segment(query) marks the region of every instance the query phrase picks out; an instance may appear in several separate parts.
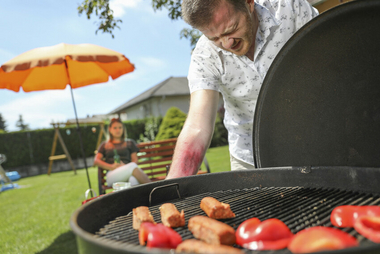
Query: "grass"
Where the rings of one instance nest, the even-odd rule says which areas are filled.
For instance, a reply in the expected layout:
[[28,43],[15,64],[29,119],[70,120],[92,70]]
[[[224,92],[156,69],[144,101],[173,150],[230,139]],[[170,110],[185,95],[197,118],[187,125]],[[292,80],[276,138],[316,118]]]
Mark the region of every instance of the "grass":
[[[227,171],[231,171],[230,164],[230,157],[229,153],[228,146],[221,146],[223,147],[219,147],[208,149],[208,150],[206,154],[206,157],[209,164],[211,173]],[[205,169],[204,163],[200,168]]]
[[[80,207],[81,203],[85,198],[84,194],[88,187],[86,172],[83,168],[82,170],[77,170],[77,176],[71,171],[51,174],[50,176],[42,175],[20,179],[16,182],[21,188],[5,191],[0,194],[0,207],[1,211],[0,226],[0,253],[17,253],[64,254],[77,253],[77,247],[75,237],[69,225],[69,221],[72,214],[76,209]],[[230,169],[228,146],[209,149],[206,155],[212,173],[216,172],[229,171]],[[92,187],[97,191],[97,171],[95,167],[88,168]]]

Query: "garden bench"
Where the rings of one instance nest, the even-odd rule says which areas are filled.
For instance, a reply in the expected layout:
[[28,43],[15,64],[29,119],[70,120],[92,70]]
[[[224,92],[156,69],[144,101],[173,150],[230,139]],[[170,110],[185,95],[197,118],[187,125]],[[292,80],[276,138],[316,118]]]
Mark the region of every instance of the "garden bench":
[[[138,154],[138,164],[141,169],[145,172],[152,181],[157,181],[165,179],[172,161],[173,156],[177,138],[170,139],[158,141],[143,142],[136,145],[140,150]],[[105,177],[107,170],[98,167],[98,179],[99,195],[105,193],[107,189],[112,189],[112,186],[108,186]],[[198,174],[210,173],[209,165],[205,156],[203,162],[207,170],[199,170]]]

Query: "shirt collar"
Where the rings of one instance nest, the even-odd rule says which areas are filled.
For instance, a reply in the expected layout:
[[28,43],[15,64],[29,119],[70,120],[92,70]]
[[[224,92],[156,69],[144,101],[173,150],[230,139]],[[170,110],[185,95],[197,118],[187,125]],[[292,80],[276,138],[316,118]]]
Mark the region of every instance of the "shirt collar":
[[[258,16],[259,21],[259,25],[258,30],[256,36],[256,46],[254,58],[256,59],[257,54],[258,54],[265,43],[267,39],[271,33],[271,31],[275,30],[271,28],[277,28],[281,23],[266,7],[259,4],[255,2],[255,10]],[[216,49],[219,52],[221,52],[226,55],[234,55],[233,53],[220,48],[215,45],[210,41],[209,41]]]

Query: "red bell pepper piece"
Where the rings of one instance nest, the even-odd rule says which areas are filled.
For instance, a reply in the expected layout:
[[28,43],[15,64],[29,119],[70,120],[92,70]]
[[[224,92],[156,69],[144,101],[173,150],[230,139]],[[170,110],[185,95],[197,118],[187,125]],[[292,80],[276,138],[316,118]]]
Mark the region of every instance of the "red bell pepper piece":
[[154,224],[150,222],[145,222],[141,224],[139,231],[139,239],[140,245],[145,245],[146,241],[147,242],[146,246],[150,248],[171,248],[175,249],[182,241],[181,237],[176,231],[171,228],[167,227],[162,224]]
[[279,220],[274,218],[266,220],[262,222],[257,218],[252,218],[247,220],[240,224],[236,232],[236,243],[241,246],[248,249],[255,250],[277,250],[286,248],[293,235],[289,229],[283,222]]
[[353,206],[347,205],[345,206],[339,206],[334,209],[331,214],[330,218],[331,222],[334,226],[341,227],[353,227],[356,219],[362,216],[375,216],[380,217],[380,206]]
[[87,199],[83,201],[82,200],[82,205],[83,205],[88,202],[93,200],[106,194],[103,194],[96,197],[93,197],[89,199]]
[[288,246],[288,249],[293,253],[309,253],[321,251],[331,250],[335,250],[358,246],[357,239],[345,232],[335,228],[319,226],[308,228],[299,232],[293,237]]
[[372,241],[376,243],[380,243],[380,216],[362,216],[355,220],[354,226],[355,230],[362,235]]

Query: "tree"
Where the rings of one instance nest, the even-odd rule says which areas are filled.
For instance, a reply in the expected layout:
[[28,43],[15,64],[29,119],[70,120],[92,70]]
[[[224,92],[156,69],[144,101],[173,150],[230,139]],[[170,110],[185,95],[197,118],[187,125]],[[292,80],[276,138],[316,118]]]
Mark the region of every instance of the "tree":
[[16,127],[20,128],[20,130],[25,131],[25,130],[29,130],[29,125],[24,123],[24,121],[21,114],[20,116],[19,114],[19,119],[16,123]]
[[[113,11],[109,5],[109,0],[85,0],[77,7],[79,14],[85,12],[88,19],[90,19],[93,12],[100,20],[96,33],[99,31],[103,31],[103,33],[110,33],[113,39],[114,38],[113,31],[116,27],[120,29],[120,27],[116,24],[123,21],[120,19],[115,19],[113,15]],[[175,20],[182,19],[181,14],[181,0],[152,0],[152,7],[154,11],[161,10],[165,8],[169,11],[168,15],[170,19]],[[185,38],[190,40],[191,47],[194,48],[197,42],[201,35],[199,31],[195,29],[188,29],[184,28],[180,33],[180,38]]]
[[6,122],[3,118],[1,112],[0,115],[0,131],[1,129],[4,133],[6,130],[7,125],[4,123]]
[[187,116],[186,114],[176,107],[172,107],[167,110],[165,117],[163,119],[158,132],[156,136],[156,141],[174,138],[178,137],[181,131]]
[[109,4],[109,0],[84,0],[81,5],[77,8],[80,15],[81,13],[85,12],[88,19],[90,19],[93,12],[95,12],[95,15],[100,19],[96,33],[100,30],[104,33],[110,33],[113,39],[114,37],[113,33],[112,31],[116,28],[121,28],[116,24],[123,21],[119,19],[115,19],[113,15],[113,11],[110,7]]
[[140,134],[140,139],[138,139],[142,142],[154,141],[158,132],[160,123],[161,122],[158,117],[155,117],[151,116],[147,118],[146,118],[144,134]]

